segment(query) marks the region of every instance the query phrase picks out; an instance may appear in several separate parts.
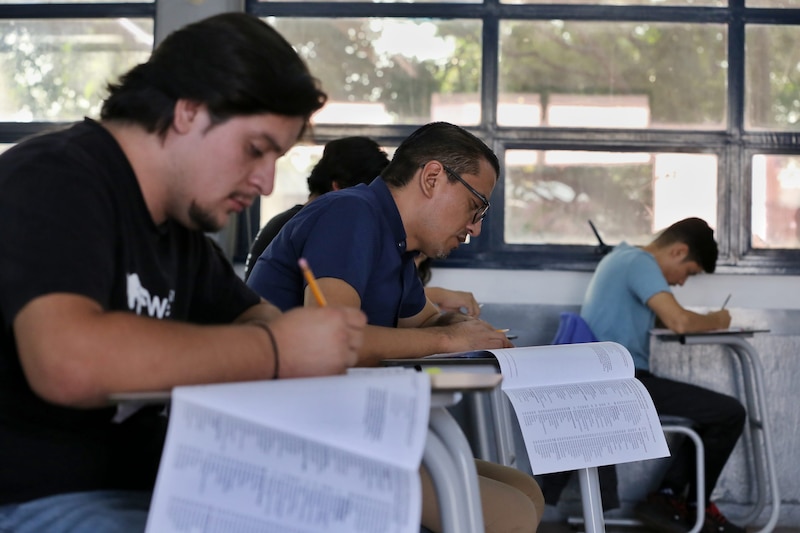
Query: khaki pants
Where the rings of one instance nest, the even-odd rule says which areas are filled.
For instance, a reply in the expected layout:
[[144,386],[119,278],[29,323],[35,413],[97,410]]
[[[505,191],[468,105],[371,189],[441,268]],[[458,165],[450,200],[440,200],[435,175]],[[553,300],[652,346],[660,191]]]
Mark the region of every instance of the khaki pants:
[[[475,461],[486,533],[532,533],[536,531],[544,509],[544,500],[541,489],[532,477],[516,469],[476,459]],[[439,509],[434,487],[426,468],[420,467],[420,473],[422,484],[422,525],[437,533],[442,531]]]

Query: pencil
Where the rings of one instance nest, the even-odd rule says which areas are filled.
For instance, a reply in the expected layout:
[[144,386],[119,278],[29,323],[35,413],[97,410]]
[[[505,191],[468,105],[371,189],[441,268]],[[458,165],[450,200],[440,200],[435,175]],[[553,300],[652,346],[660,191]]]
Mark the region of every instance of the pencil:
[[317,304],[321,307],[327,306],[327,302],[317,283],[317,282],[305,258],[299,258],[298,263],[309,286],[316,300]]
[[722,305],[721,310],[724,310],[729,301],[731,297],[731,296],[730,292]]

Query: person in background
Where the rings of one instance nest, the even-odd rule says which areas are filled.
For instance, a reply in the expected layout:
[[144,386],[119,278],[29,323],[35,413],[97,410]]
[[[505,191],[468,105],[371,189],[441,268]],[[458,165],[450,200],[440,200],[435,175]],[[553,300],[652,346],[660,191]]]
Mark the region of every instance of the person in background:
[[[441,260],[469,236],[478,237],[499,172],[498,158],[482,141],[462,128],[443,122],[436,122],[421,127],[400,144],[389,166],[369,185],[361,185],[325,195],[310,203],[291,219],[256,262],[247,284],[284,310],[299,306],[314,307],[320,306],[297,264],[304,257],[318,277],[318,285],[328,303],[363,309],[369,320],[358,364],[365,366],[376,365],[388,358],[420,357],[437,353],[512,347],[505,334],[483,321],[461,313],[441,312],[426,296],[414,262],[418,252]],[[517,470],[482,461],[476,461],[487,532],[536,531],[544,505],[541,491],[533,478]],[[423,525],[434,531],[441,531],[436,497],[427,474],[423,468]]]
[[109,395],[135,391],[160,391],[183,385],[337,374],[356,363],[366,322],[363,312],[349,306],[281,311],[248,289],[219,249],[204,233],[218,231],[234,212],[245,210],[258,196],[272,192],[275,163],[302,135],[312,114],[323,105],[327,97],[288,42],[259,18],[239,13],[224,13],[187,26],[169,35],[145,61],[111,84],[98,121],[91,119],[23,141],[0,156],[0,310],[0,446],[4,468],[0,469],[0,530],[26,533],[143,532],[167,426],[160,408],[144,408],[118,423]]
[[705,513],[703,533],[744,533],[744,529],[728,521],[710,499],[720,475],[742,432],[746,416],[745,409],[737,399],[705,388],[657,376],[650,372],[650,331],[657,321],[677,333],[697,332],[729,327],[731,316],[725,309],[699,314],[686,309],[679,304],[670,290],[670,286],[683,285],[689,277],[703,272],[714,273],[718,252],[712,229],[700,218],[687,218],[668,227],[647,245],[641,248],[622,243],[600,261],[589,284],[580,313],[599,341],[615,341],[628,348],[634,360],[636,376],[648,390],[659,414],[684,417],[692,420],[705,448],[705,500],[708,506],[703,510],[692,509],[692,502],[696,501],[695,474],[691,443],[685,443],[675,454],[658,491],[650,494],[635,510],[638,517],[653,529],[666,532],[689,531],[698,512]]

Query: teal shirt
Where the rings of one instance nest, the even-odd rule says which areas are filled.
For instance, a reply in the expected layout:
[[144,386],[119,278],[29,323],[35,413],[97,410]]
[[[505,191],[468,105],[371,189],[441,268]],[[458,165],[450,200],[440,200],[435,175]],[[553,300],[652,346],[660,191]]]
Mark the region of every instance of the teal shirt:
[[647,301],[658,292],[670,292],[670,288],[654,257],[648,252],[623,242],[600,261],[588,286],[581,309],[581,316],[589,325],[596,337],[602,341],[612,341],[620,343],[630,351],[637,369],[649,370],[650,346],[649,330],[653,328],[655,323],[655,314],[647,305]]

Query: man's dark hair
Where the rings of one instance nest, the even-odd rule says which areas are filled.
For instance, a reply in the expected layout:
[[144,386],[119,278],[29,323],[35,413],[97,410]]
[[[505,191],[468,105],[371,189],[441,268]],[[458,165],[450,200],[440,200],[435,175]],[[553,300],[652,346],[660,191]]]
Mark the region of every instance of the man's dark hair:
[[[487,145],[473,134],[462,128],[446,122],[433,122],[419,128],[403,141],[396,151],[390,163],[384,171],[382,177],[386,183],[396,187],[402,187],[410,180],[420,166],[432,160],[437,160],[459,174],[478,174],[480,159],[487,159],[499,177],[499,163],[496,155]],[[455,181],[448,173],[449,181]]]
[[121,77],[118,83],[108,84],[109,96],[103,104],[100,115],[102,120],[117,120],[141,125],[149,132],[164,136],[172,123],[175,104],[179,98],[206,104],[215,125],[235,116],[267,113],[304,118],[306,127],[311,114],[323,106],[327,97],[300,57],[279,33],[259,18],[242,13],[223,13],[186,26],[168,35],[154,51],[148,61],[133,68]]
[[703,219],[692,217],[676,222],[667,228],[654,240],[654,244],[658,247],[668,246],[676,242],[685,243],[688,247],[688,254],[685,261],[694,261],[700,265],[706,273],[714,273],[718,254],[718,247],[713,235],[713,231]]
[[360,136],[354,136],[329,141],[325,146],[322,157],[314,167],[307,180],[310,194],[321,195],[332,191],[334,181],[341,190],[361,183],[368,184],[383,171],[389,162],[388,156],[375,141],[369,138]]

